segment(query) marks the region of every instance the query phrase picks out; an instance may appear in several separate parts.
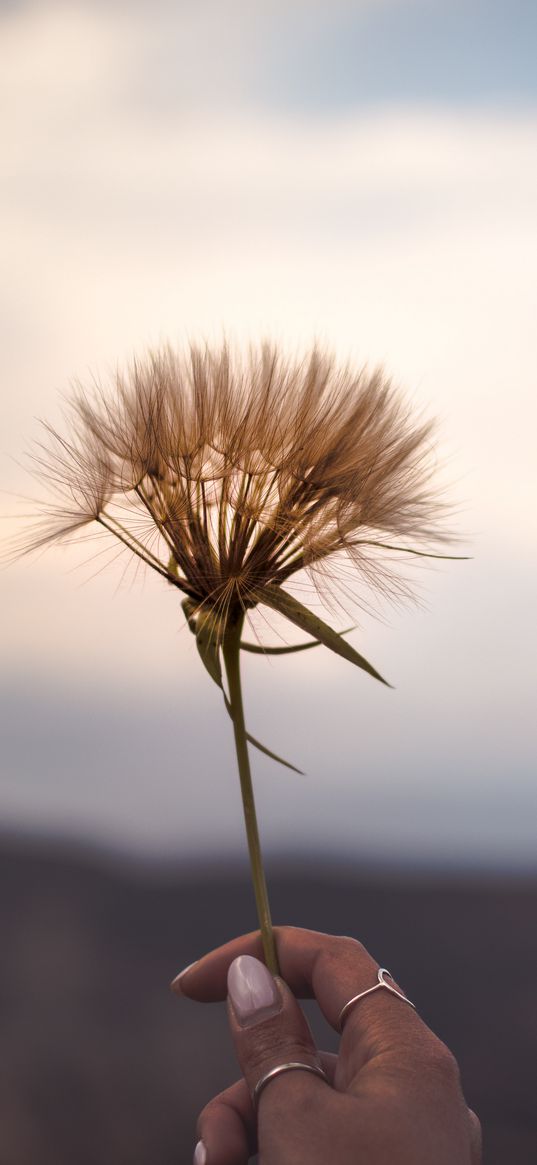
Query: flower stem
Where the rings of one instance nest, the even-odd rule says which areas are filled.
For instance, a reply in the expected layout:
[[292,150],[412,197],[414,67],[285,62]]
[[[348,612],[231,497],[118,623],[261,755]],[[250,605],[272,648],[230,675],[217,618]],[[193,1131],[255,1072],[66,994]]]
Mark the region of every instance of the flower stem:
[[237,622],[227,628],[222,645],[224,661],[227,675],[242,799],[254,891],[266,965],[273,975],[280,975],[275,945],[260,844],[245,727],[240,671],[240,642],[243,620],[242,616]]

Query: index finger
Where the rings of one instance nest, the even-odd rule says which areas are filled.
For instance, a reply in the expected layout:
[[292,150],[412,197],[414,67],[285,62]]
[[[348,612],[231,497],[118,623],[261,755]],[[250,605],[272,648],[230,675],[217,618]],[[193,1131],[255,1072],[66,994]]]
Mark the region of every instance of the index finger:
[[[297,997],[305,998],[315,997],[328,1023],[336,1030],[342,1009],[352,997],[376,985],[379,965],[359,941],[351,938],[286,926],[273,928],[282,977]],[[203,957],[175,979],[171,987],[178,993],[203,1002],[222,1000],[227,996],[227,970],[237,956],[247,954],[263,960],[261,935],[256,931],[232,940]],[[421,1023],[413,1010],[387,990],[379,990],[360,1000],[348,1013],[345,1030],[363,1036],[365,1028],[370,1034],[372,1021],[377,1035],[388,1031],[393,1041],[394,1018],[399,1018],[405,1031],[408,1024]]]

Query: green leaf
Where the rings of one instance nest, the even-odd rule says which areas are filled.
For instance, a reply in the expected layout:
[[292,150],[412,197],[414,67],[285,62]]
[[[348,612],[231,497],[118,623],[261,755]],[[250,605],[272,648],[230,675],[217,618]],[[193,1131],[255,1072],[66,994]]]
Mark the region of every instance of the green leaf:
[[280,587],[273,584],[268,584],[257,592],[255,596],[257,602],[263,603],[290,619],[293,623],[342,657],[354,664],[387,686],[391,687],[368,661],[362,656],[335,631],[321,619]]
[[[256,739],[250,733],[246,731],[246,738],[249,743],[265,755],[276,762],[300,775],[305,775],[304,772],[297,767],[269,749]],[[231,719],[234,719],[230,702],[224,690],[222,688],[226,708]]]

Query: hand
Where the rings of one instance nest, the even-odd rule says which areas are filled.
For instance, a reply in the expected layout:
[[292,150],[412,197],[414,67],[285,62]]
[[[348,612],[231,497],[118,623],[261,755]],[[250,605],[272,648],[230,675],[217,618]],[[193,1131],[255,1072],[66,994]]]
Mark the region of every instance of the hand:
[[[350,998],[376,983],[378,965],[359,942],[352,939],[281,926],[274,930],[282,977],[273,980],[263,963],[259,932],[236,939],[205,956],[176,979],[172,987],[177,993],[202,1002],[224,1000],[228,994],[228,1015],[235,1048],[244,1078],[213,1099],[199,1116],[195,1165],[244,1165],[257,1150],[264,1165],[480,1165],[481,1139],[478,1119],[465,1105],[455,1058],[412,1008],[385,989],[361,999],[347,1014],[337,1056],[318,1051],[296,997],[315,997],[328,1023],[337,1030],[340,1011]],[[251,1098],[256,1083],[275,1066],[292,1060],[323,1067],[327,1081],[308,1071],[288,1071],[272,1079],[262,1090],[256,1115]]]

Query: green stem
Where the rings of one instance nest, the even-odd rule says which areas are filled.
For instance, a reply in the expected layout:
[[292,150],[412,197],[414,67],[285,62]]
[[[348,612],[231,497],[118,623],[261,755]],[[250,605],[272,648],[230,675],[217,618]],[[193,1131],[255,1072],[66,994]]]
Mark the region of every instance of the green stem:
[[242,695],[240,671],[240,640],[243,621],[242,617],[233,625],[228,627],[222,645],[224,661],[227,675],[242,799],[254,891],[266,965],[273,975],[280,975],[275,945],[262,858],[247,744]]

